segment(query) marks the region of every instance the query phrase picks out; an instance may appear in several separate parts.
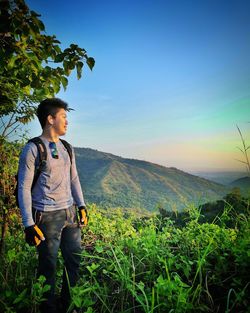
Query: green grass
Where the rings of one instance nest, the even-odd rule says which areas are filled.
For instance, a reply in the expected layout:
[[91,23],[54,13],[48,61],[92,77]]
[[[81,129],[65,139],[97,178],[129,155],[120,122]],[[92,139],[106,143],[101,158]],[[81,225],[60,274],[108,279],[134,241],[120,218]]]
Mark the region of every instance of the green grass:
[[[199,223],[199,211],[192,207],[188,221],[182,226],[178,226],[169,218],[164,218],[155,215],[144,217],[139,217],[134,214],[124,213],[119,209],[110,211],[101,209],[92,204],[89,209],[90,219],[89,226],[83,230],[83,247],[80,278],[78,285],[71,290],[72,298],[72,304],[82,309],[82,312],[132,313],[199,312],[247,312],[249,301],[247,296],[250,287],[248,267],[250,263],[249,237],[249,212],[247,206],[246,213],[230,216],[231,209],[226,209],[223,217],[215,223]],[[43,280],[35,281],[36,256],[35,249],[27,246],[24,242],[23,233],[19,225],[13,224],[9,230],[6,240],[5,255],[1,258],[0,271],[2,283],[0,287],[0,312],[39,312],[38,307],[46,287]],[[58,261],[58,288],[63,267],[62,259]],[[234,219],[234,226],[228,227],[224,220]]]

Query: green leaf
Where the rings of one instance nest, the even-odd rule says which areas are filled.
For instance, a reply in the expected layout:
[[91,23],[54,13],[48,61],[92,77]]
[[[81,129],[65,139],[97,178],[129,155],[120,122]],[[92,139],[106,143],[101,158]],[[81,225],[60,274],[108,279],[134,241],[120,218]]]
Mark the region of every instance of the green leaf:
[[8,67],[11,68],[15,65],[15,62],[18,58],[18,56],[13,56],[10,60],[8,64]]
[[102,253],[103,251],[103,247],[101,246],[97,246],[99,245],[95,246],[95,250],[99,253]]
[[68,77],[71,73],[71,70],[70,69],[66,69],[68,70],[65,70],[65,73]]
[[77,308],[80,308],[82,303],[82,301],[81,297],[77,296],[79,297],[74,297],[73,301]]
[[78,61],[76,65],[77,71],[77,78],[80,79],[81,77],[83,65],[84,65],[83,62],[79,61],[79,63]]
[[72,50],[76,50],[78,47],[79,46],[75,44],[71,44],[70,47]]
[[56,56],[54,62],[57,63],[59,63],[63,61],[66,55],[66,53],[61,53],[57,55]]
[[24,78],[23,78],[22,82],[21,87],[23,87],[23,88],[29,85],[30,85],[30,80],[26,77]]
[[64,70],[67,72],[69,68],[69,62],[65,60],[64,59],[63,64]]
[[51,288],[51,286],[47,284],[42,288],[43,293],[44,293],[50,290]]
[[55,95],[56,94],[60,91],[60,84],[58,82],[54,82],[53,87]]
[[[59,54],[61,53],[61,50],[59,46],[57,45],[55,45],[54,48],[55,52]],[[55,42],[55,41],[54,40],[54,42]],[[60,42],[59,41],[59,43],[60,43]]]
[[68,64],[68,68],[71,70],[73,70],[75,67],[75,62],[74,61],[70,61]]
[[86,62],[90,69],[91,70],[92,70],[95,64],[95,62],[94,58],[90,57],[86,59],[88,60]]
[[25,288],[17,297],[14,301],[13,304],[16,304],[22,301],[23,301],[23,300],[26,296],[27,292],[27,288]]
[[82,57],[86,55],[86,50],[82,48],[79,48],[79,46],[76,50],[80,57],[81,56]]
[[32,10],[30,12],[31,16],[38,17],[42,16],[41,15]]
[[68,79],[64,76],[61,77],[61,82],[63,86],[63,87],[65,91],[68,84]]
[[38,20],[38,25],[41,31],[44,31],[45,29],[45,27],[42,21]]

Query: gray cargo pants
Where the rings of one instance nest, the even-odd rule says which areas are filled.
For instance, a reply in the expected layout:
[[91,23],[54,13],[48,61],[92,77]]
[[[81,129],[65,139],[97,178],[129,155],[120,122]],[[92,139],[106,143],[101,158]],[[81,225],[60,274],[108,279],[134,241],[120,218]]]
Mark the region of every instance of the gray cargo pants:
[[71,287],[75,285],[78,279],[80,262],[81,244],[81,231],[77,224],[76,208],[73,206],[68,209],[64,209],[50,212],[42,212],[34,210],[34,221],[42,231],[46,240],[41,242],[37,249],[39,257],[38,268],[38,277],[41,275],[45,276],[47,284],[51,286],[50,290],[45,295],[46,301],[41,306],[41,311],[49,313],[56,313],[55,285],[56,273],[56,266],[59,248],[61,249],[65,267],[64,268],[61,295],[61,304],[66,309],[70,303],[69,283]]

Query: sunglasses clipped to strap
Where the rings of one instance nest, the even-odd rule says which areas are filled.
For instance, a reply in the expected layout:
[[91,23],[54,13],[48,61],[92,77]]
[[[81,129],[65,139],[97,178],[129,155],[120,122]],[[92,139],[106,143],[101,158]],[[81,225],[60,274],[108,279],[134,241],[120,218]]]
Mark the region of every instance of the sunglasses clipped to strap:
[[49,142],[49,146],[51,153],[52,158],[57,159],[59,158],[59,156],[56,144],[55,142]]

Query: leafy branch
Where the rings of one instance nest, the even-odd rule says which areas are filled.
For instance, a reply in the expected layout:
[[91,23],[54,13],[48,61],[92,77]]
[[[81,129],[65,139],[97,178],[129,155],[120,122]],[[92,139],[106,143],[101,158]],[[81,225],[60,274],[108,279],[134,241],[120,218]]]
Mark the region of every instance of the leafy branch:
[[[24,0],[6,0],[0,2],[0,13],[1,17],[0,24],[0,117],[5,117],[9,118],[9,122],[3,126],[4,130],[2,135],[7,136],[11,127],[18,122],[20,124],[25,123],[33,118],[35,105],[46,97],[54,97],[62,88],[66,89],[68,84],[68,78],[75,69],[78,80],[82,77],[84,63],[92,70],[96,61],[93,58],[88,56],[86,50],[80,47],[76,44],[70,44],[67,48],[62,50],[60,46],[60,42],[55,35],[47,35],[45,31],[45,27],[43,23],[39,18],[39,14],[29,9]],[[26,113],[21,116],[18,107],[21,103]],[[12,114],[17,115],[17,120]]]

